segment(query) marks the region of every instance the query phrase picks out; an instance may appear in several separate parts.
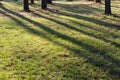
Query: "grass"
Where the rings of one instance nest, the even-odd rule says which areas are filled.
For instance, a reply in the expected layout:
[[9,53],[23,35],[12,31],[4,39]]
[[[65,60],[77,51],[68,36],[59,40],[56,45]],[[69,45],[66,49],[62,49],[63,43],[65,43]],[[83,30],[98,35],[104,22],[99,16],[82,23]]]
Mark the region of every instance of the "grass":
[[120,78],[120,22],[120,12],[119,14],[120,8],[118,7],[120,3],[117,1],[112,2],[112,7],[113,15],[103,15],[104,9],[104,4],[96,4],[92,2],[54,2],[54,5],[49,5],[48,10],[41,10],[38,2],[34,5],[30,5],[31,12],[29,13],[21,11],[22,9],[22,2],[20,1],[16,2],[7,0],[1,2],[0,7],[0,80],[119,80]]

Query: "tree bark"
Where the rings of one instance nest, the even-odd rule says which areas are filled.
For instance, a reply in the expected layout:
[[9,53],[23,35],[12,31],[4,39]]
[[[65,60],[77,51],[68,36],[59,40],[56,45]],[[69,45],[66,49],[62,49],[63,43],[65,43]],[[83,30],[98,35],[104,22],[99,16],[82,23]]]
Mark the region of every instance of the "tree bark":
[[24,11],[29,11],[29,4],[28,0],[24,0]]
[[42,2],[41,7],[43,9],[47,9],[47,0],[42,0],[41,4]]
[[105,14],[111,14],[111,0],[105,0]]
[[31,0],[31,4],[34,4],[34,0]]
[[96,3],[101,3],[101,0],[96,0]]
[[49,4],[52,4],[52,0],[47,0],[48,5]]

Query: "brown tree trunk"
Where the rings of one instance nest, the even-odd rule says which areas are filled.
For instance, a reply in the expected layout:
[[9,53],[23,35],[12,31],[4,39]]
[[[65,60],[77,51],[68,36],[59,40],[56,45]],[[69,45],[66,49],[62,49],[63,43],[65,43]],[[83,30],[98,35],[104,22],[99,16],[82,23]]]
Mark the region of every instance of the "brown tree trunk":
[[96,0],[96,3],[101,3],[101,0]]
[[111,0],[105,0],[105,14],[111,14]]
[[42,0],[41,4],[42,2],[41,7],[43,9],[47,9],[47,0]]
[[23,4],[24,2],[24,11],[29,11],[29,4],[28,0],[24,0]]
[[48,5],[49,4],[52,4],[52,0],[47,0]]
[[34,4],[34,0],[31,0],[31,4]]

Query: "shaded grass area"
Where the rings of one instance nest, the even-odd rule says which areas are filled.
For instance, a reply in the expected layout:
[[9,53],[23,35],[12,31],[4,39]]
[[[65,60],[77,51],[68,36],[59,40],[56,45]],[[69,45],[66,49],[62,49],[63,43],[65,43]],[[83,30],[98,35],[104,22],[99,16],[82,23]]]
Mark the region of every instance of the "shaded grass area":
[[[31,13],[20,12],[19,10],[22,6],[14,9],[12,4],[7,2],[3,2],[0,6],[0,40],[0,63],[1,79],[12,79],[16,80],[20,79],[21,80],[25,79],[30,80],[68,80],[79,80],[108,79],[112,79],[119,80],[120,76],[120,44],[119,17],[102,15],[103,8],[102,10],[103,5],[100,5],[101,7],[95,4],[87,4],[77,3],[77,9],[76,9],[76,4],[66,4],[56,3],[53,5],[49,5],[49,9],[45,11],[33,6]],[[116,11],[113,12],[118,16],[120,14]],[[16,5],[18,3],[13,3]]]

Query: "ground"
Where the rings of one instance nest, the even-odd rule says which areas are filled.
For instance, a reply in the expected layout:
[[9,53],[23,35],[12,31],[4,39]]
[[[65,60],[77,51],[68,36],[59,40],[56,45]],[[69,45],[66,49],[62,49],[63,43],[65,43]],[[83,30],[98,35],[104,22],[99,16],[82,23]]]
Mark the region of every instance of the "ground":
[[56,2],[55,1],[53,5],[49,5],[47,10],[41,10],[39,2],[36,1],[34,5],[30,5],[31,11],[28,13],[21,10],[23,9],[21,0],[18,1],[18,2],[6,0],[1,2],[0,7],[0,80],[119,80],[120,78],[120,12],[120,2],[116,1],[112,2],[112,15],[104,15],[104,4],[96,4],[93,2]]

